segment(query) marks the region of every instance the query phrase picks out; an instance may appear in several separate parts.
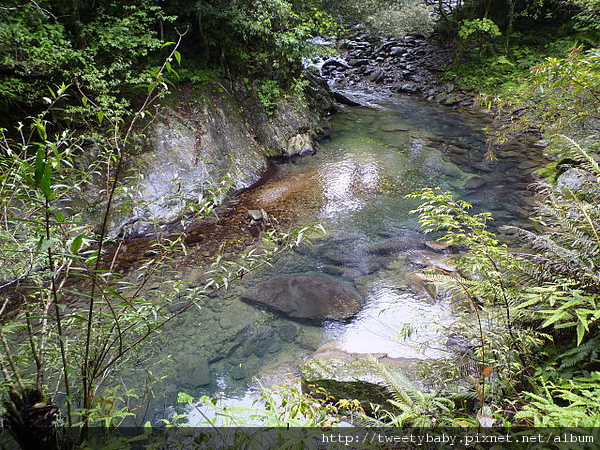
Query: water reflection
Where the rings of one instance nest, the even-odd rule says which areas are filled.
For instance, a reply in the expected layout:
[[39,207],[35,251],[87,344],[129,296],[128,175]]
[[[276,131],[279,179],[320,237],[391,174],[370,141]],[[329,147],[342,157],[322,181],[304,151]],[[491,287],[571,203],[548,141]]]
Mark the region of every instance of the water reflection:
[[374,287],[369,296],[366,307],[360,312],[355,321],[348,325],[341,325],[337,323],[330,323],[325,326],[325,340],[336,339],[340,342],[339,348],[350,353],[386,353],[389,357],[396,358],[400,357],[425,359],[434,358],[448,358],[450,354],[445,347],[447,337],[443,329],[454,321],[450,303],[442,301],[433,304],[420,300],[416,300],[413,292],[399,291],[400,287],[391,285],[383,280]]
[[331,163],[326,163],[319,171],[319,177],[323,186],[323,193],[326,200],[321,212],[321,218],[326,219],[336,219],[341,214],[361,209],[367,201],[365,193],[374,191],[380,178],[381,169],[371,154],[358,159],[356,154],[345,155],[342,160]]

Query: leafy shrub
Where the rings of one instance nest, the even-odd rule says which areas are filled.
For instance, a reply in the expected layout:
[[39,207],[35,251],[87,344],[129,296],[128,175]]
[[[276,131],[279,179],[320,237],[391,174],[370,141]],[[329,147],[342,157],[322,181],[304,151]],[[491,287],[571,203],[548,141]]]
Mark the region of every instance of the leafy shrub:
[[282,92],[278,84],[275,80],[264,80],[260,85],[258,92],[258,96],[261,102],[267,113],[267,114],[272,115],[275,110],[277,105],[277,101],[281,98]]

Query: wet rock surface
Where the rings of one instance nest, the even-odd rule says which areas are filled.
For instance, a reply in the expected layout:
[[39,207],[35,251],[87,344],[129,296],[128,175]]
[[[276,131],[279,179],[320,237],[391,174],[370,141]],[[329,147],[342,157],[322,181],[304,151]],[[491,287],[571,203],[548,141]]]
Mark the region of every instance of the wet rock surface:
[[326,319],[337,320],[347,320],[357,313],[362,305],[362,300],[358,292],[350,285],[335,278],[322,274],[303,274],[299,275],[285,275],[273,277],[246,290],[242,296],[242,300],[283,314],[291,319],[313,323],[319,323]]
[[211,381],[209,361],[205,358],[199,358],[195,360],[189,359],[181,362],[177,366],[177,380],[180,385],[189,389],[196,389],[202,386],[208,385]]
[[337,91],[366,87],[386,91],[415,95],[446,106],[469,106],[473,104],[471,96],[452,83],[445,83],[440,80],[439,73],[452,62],[453,52],[451,48],[421,37],[410,35],[400,39],[380,39],[365,33],[360,32],[338,42],[338,48],[342,57],[332,57],[322,62],[319,68],[320,74],[329,80],[339,102],[343,104],[353,104],[357,103]]
[[[279,355],[287,351],[296,356],[300,348],[304,357],[322,345],[323,329],[305,323],[321,323],[332,311],[306,303],[306,296],[317,296],[323,285],[319,277],[309,294],[298,295],[290,303],[289,292],[296,288],[290,280],[307,275],[333,279],[354,291],[356,296],[351,309],[338,317],[357,317],[364,312],[362,299],[372,302],[379,295],[391,299],[381,309],[386,314],[395,301],[405,301],[407,297],[426,305],[416,313],[422,319],[450,294],[427,278],[427,270],[453,270],[450,257],[458,251],[441,243],[429,242],[418,230],[418,224],[410,222],[408,209],[400,215],[395,202],[392,209],[387,202],[415,189],[416,183],[442,183],[464,194],[464,198],[475,205],[474,211],[491,210],[500,223],[514,223],[527,214],[534,194],[526,188],[537,179],[531,173],[543,163],[535,136],[507,143],[498,149],[498,160],[489,162],[484,157],[486,146],[481,135],[473,132],[481,129],[481,116],[419,102],[400,103],[401,108],[383,114],[370,108],[347,108],[345,122],[332,120],[332,127],[342,128],[353,137],[346,148],[344,138],[333,145],[325,141],[322,153],[315,158],[287,159],[291,164],[277,166],[264,182],[243,193],[217,217],[207,222],[197,221],[187,227],[188,256],[182,266],[204,263],[221,251],[219,244],[225,241],[224,253],[229,257],[254,246],[249,221],[264,221],[263,210],[274,226],[282,231],[303,222],[347,215],[351,219],[340,227],[334,220],[331,234],[315,239],[312,247],[302,247],[279,258],[274,267],[244,276],[245,293],[240,285],[225,294],[209,298],[200,312],[174,333],[174,338],[192,358],[206,358],[209,362],[211,389],[220,389],[221,379],[241,387]],[[317,352],[331,356],[332,365],[315,355],[310,362],[327,368],[311,379],[328,383],[354,386],[355,374],[339,382],[334,378],[354,364],[374,373],[366,354],[339,349]],[[277,291],[268,283],[276,277],[288,278],[279,288],[281,294],[261,306],[256,299]],[[396,317],[413,320],[414,305],[409,303],[405,316],[400,306]],[[381,381],[364,378],[365,382],[381,393]],[[184,276],[197,284],[202,275],[191,271]],[[261,291],[251,294],[250,305],[240,300],[261,285]],[[298,356],[289,363],[291,373],[298,369]],[[407,376],[411,377],[412,362],[404,361]],[[117,263],[134,257],[135,245],[129,245],[131,253]],[[331,150],[339,144],[345,156],[341,157]],[[385,343],[380,350],[396,356]],[[406,96],[394,96],[394,101],[403,102]],[[357,146],[365,153],[352,156]],[[396,321],[387,328],[398,330]],[[319,157],[321,161],[317,166],[311,163]],[[379,310],[375,308],[374,316],[380,319]],[[361,134],[353,134],[361,126]]]
[[[283,156],[288,157],[304,156],[314,154],[317,148],[316,137],[322,133],[319,124],[323,116],[335,110],[335,102],[326,82],[318,77],[309,77],[311,84],[307,89],[308,104],[303,105],[282,99],[272,115],[268,116],[256,93],[241,83],[230,82],[227,89],[220,83],[192,88],[183,86],[175,99],[164,101],[168,105],[160,108],[142,141],[126,155],[122,178],[122,185],[116,193],[109,229],[109,235],[138,236],[154,232],[192,212],[202,196],[209,191],[215,194],[217,203],[223,201],[227,195],[256,183],[267,169],[267,157]],[[98,227],[105,207],[94,188],[83,194],[85,203],[91,204],[87,219]]]
[[589,172],[579,168],[570,168],[557,177],[557,188],[560,190],[568,191],[566,190],[577,191],[582,190],[585,186],[590,184],[595,181],[595,177]]

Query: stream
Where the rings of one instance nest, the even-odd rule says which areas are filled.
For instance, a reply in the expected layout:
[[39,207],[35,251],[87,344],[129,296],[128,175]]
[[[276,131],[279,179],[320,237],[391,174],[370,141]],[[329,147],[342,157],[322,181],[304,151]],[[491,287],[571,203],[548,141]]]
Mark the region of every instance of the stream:
[[[530,172],[543,164],[533,142],[508,143],[499,153],[497,162],[487,162],[484,156],[488,148],[482,128],[491,122],[486,116],[419,101],[408,96],[365,92],[346,92],[347,96],[364,106],[346,107],[329,121],[333,132],[316,155],[278,165],[274,176],[251,193],[252,206],[278,218],[276,212],[282,209],[294,212],[296,226],[311,222],[320,222],[328,232],[315,238],[311,246],[304,246],[280,257],[269,267],[247,275],[224,292],[189,310],[157,338],[151,365],[137,368],[129,374],[138,383],[150,374],[162,374],[167,376],[154,387],[154,398],[147,416],[156,421],[172,410],[179,391],[198,397],[205,395],[220,398],[222,402],[250,406],[260,383],[264,386],[289,382],[288,377],[298,377],[300,362],[311,356],[324,343],[335,340],[343,351],[358,353],[386,353],[390,358],[450,358],[444,330],[453,320],[452,305],[443,298],[434,299],[416,283],[412,274],[431,262],[431,252],[423,244],[433,237],[422,235],[416,217],[409,213],[418,203],[405,198],[406,194],[425,187],[438,187],[453,192],[474,205],[474,212],[492,211],[496,224],[521,224],[527,216],[534,196],[526,187],[533,181]],[[298,322],[243,302],[241,298],[245,290],[273,277],[296,274],[326,274],[359,292],[365,306],[349,323],[326,321],[320,326]],[[399,239],[404,243],[401,252],[393,246]],[[438,253],[438,264],[444,264],[445,253]],[[192,414],[191,424],[203,417]],[[189,274],[194,269],[187,267],[181,273]]]

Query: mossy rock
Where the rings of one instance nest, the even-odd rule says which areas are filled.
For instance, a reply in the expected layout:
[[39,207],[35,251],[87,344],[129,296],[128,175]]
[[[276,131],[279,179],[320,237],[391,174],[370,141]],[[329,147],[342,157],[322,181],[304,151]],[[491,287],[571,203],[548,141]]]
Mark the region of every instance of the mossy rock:
[[304,389],[311,394],[318,395],[318,388],[325,389],[329,395],[336,399],[358,399],[364,408],[370,409],[370,404],[385,404],[391,396],[387,388],[384,371],[398,373],[409,382],[403,387],[408,390],[416,391],[423,388],[423,377],[420,366],[423,361],[416,358],[390,358],[385,354],[370,354],[348,353],[339,348],[340,343],[336,341],[331,341],[318,349],[313,356],[301,366],[301,372]]

